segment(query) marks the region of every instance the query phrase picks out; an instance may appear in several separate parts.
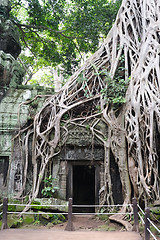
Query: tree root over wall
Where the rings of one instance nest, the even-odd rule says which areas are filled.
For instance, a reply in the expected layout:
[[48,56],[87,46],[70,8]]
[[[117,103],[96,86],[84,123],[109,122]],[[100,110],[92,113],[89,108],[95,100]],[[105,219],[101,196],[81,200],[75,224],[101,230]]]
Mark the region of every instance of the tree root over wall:
[[[154,201],[160,199],[160,162],[157,149],[160,147],[158,145],[157,134],[160,130],[160,2],[156,0],[124,0],[118,13],[116,21],[101,47],[70,79],[58,93],[47,99],[45,104],[39,113],[35,115],[33,126],[33,142],[32,153],[33,175],[33,183],[31,199],[37,197],[41,183],[45,173],[45,170],[49,163],[54,160],[54,156],[59,153],[61,145],[65,143],[71,125],[83,127],[89,126],[91,132],[93,137],[93,147],[95,138],[101,141],[104,146],[105,158],[104,156],[105,176],[104,183],[105,181],[102,203],[113,204],[112,183],[110,173],[110,149],[112,150],[115,160],[118,165],[122,186],[124,205],[131,201],[131,185],[135,196],[146,204]],[[103,92],[107,89],[108,83],[106,79],[111,77],[113,84],[118,70],[119,77],[127,83],[129,78],[130,80],[126,94],[126,102],[117,109],[112,108],[113,103],[109,102]],[[107,133],[102,132],[97,128],[99,121],[103,121],[107,127]]]

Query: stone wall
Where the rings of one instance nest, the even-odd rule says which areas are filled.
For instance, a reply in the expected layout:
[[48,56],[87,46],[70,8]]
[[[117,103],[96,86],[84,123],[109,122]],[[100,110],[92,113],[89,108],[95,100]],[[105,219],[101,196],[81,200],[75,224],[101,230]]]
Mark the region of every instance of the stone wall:
[[[19,129],[29,121],[31,117],[43,104],[44,98],[38,98],[36,108],[31,105],[21,105],[25,102],[32,99],[39,94],[44,95],[42,94],[47,94],[47,91],[42,88],[37,89],[33,89],[28,87],[18,89],[12,88],[8,89],[1,89],[0,110],[0,170],[0,189],[5,195],[6,188],[6,184],[7,176],[6,176],[9,165],[11,169],[9,179],[9,189],[8,190],[11,195],[16,187],[18,192],[22,185],[22,173],[21,175],[23,164],[21,158],[19,149],[19,145],[17,145],[17,150],[15,146],[16,158],[11,163],[12,145],[12,140],[17,133]],[[17,186],[14,186],[13,178],[17,178]],[[49,91],[48,94],[52,94]]]
[[[59,194],[60,198],[67,200],[68,197],[73,197],[73,193],[71,193],[73,189],[73,169],[75,165],[88,165],[96,167],[99,166],[99,176],[97,176],[99,179],[99,191],[103,187],[104,183],[104,148],[103,144],[99,141],[95,140],[94,144],[94,148],[92,148],[93,138],[92,140],[92,135],[89,129],[87,128],[76,126],[72,126],[74,127],[70,127],[67,140],[62,149],[60,153],[53,162],[53,175],[56,179],[55,183],[59,188]],[[101,121],[97,127],[102,131],[107,134],[107,130],[106,125]],[[72,189],[68,196],[69,187]],[[70,178],[70,180],[67,179]]]
[[[15,137],[21,127],[27,126],[29,124],[31,117],[42,107],[45,98],[38,98],[34,104],[30,104],[28,105],[22,104],[38,95],[54,94],[42,89],[32,89],[28,87],[19,89],[11,88],[7,90],[5,88],[0,90],[1,95],[0,102],[0,195],[6,196],[7,195],[11,197],[21,190],[23,181],[23,175],[24,165],[21,154],[19,141],[14,141],[14,149],[12,143],[13,138]],[[87,127],[71,126],[68,132],[68,137],[66,142],[62,147],[60,154],[55,157],[51,163],[52,175],[55,179],[54,186],[59,186],[58,196],[60,199],[67,200],[68,196],[73,197],[72,191],[73,189],[73,170],[75,165],[86,166],[94,166],[95,170],[95,180],[96,198],[99,198],[99,191],[104,187],[104,145],[99,141],[94,139],[94,149],[92,146],[93,141],[91,133]],[[32,150],[30,150],[29,156],[29,162],[27,174],[27,178],[28,184],[25,193],[26,195],[31,190],[32,182],[32,158],[31,154]],[[116,166],[111,166],[110,171],[114,178],[114,194],[116,199],[117,189],[117,182],[121,180],[116,177],[119,173],[112,174],[112,167],[114,170]],[[107,127],[103,122],[99,122],[96,128],[100,130],[107,136]],[[30,149],[32,148],[32,141],[30,144]],[[118,203],[120,203],[122,199],[118,199]],[[7,176],[8,170],[9,168],[10,170]],[[43,197],[40,193],[39,197]]]

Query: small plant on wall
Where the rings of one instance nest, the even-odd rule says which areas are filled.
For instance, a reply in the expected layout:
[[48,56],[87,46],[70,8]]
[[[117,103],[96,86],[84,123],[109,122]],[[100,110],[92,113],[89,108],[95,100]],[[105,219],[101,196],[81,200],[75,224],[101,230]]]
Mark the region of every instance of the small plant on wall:
[[54,197],[55,195],[55,194],[59,188],[55,186],[54,187],[54,182],[56,179],[57,178],[53,178],[50,174],[50,176],[45,178],[43,181],[45,183],[45,187],[43,188],[41,193],[42,193],[44,197],[48,198],[50,197]]

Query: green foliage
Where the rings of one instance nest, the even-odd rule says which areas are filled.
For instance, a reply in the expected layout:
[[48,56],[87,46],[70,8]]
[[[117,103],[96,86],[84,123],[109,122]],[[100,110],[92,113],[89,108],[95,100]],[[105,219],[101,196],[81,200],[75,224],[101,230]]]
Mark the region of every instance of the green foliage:
[[62,119],[65,120],[69,120],[69,114],[67,113],[63,115]]
[[33,209],[39,210],[43,207],[39,206],[32,206],[33,205],[41,205],[40,202],[36,201],[32,201],[31,206],[31,209]]
[[52,227],[53,225],[54,223],[54,225],[59,224],[65,221],[67,219],[64,216],[64,215],[59,214],[61,215],[52,214],[54,215],[48,214],[49,215],[45,214],[43,214],[38,216],[37,217],[35,220],[34,224],[37,225],[46,225],[48,227]]
[[34,220],[36,221],[32,224],[35,225],[40,225],[40,220]]
[[152,214],[160,215],[160,207],[156,207],[154,208],[151,209]]
[[109,215],[105,215],[99,214],[98,216],[100,220],[102,220],[106,222],[109,220]]
[[96,108],[98,111],[98,113],[101,113],[102,112],[101,107],[100,105],[97,105]]
[[19,218],[18,218],[17,222],[21,224],[23,223],[23,218],[21,217]]
[[88,124],[84,127],[86,127],[86,130],[90,130],[90,125]]
[[12,206],[8,205],[8,212],[16,212],[16,206]]
[[75,70],[79,64],[83,55],[83,54],[88,55],[96,51],[100,44],[107,35],[114,21],[121,2],[121,0],[114,2],[107,0],[75,0],[71,1],[61,0],[57,1],[51,0],[11,0],[12,5],[11,18],[20,30],[20,35],[23,51],[27,47],[29,50],[29,54],[25,54],[21,55],[21,58],[26,67],[34,66],[35,71],[43,66],[49,66],[54,67],[60,64],[63,69],[63,74],[71,75]]
[[45,197],[53,197],[54,193],[60,188],[53,186],[53,181],[57,180],[54,178],[52,178],[51,174],[50,176],[45,178],[43,181],[45,184],[45,186],[43,190],[42,188],[42,193],[44,196]]
[[21,226],[23,222],[23,218],[21,217],[22,218],[18,218],[17,214],[9,214],[8,217],[7,221],[9,228],[17,228]]
[[54,88],[54,79],[53,75],[49,72],[46,72],[48,71],[44,69],[44,72],[40,74],[39,75],[38,77],[34,77],[33,75],[33,78],[29,81],[29,85],[30,84],[33,86],[42,86]]
[[53,217],[51,219],[52,224],[57,224],[61,223],[65,221],[65,219],[64,215],[53,215]]
[[77,80],[78,84],[79,83],[87,82],[89,80],[85,77],[84,77],[82,72],[81,72],[78,77]]
[[125,95],[126,91],[128,87],[129,79],[126,81],[123,79],[119,73],[125,69],[123,69],[121,68],[123,67],[119,67],[115,76],[113,79],[107,74],[105,80],[107,84],[107,87],[101,90],[101,93],[104,98],[105,99],[107,103],[111,103],[115,109],[116,108],[117,108],[122,104],[126,102]]
[[153,207],[155,208],[151,208],[151,212],[150,217],[152,221],[158,221],[156,222],[160,221],[160,207]]

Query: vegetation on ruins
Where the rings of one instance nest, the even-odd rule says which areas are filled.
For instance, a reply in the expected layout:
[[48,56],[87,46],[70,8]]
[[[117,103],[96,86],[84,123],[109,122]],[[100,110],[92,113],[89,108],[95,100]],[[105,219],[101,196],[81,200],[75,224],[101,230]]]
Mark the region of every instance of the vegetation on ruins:
[[[58,93],[47,99],[43,107],[35,116],[33,122],[18,135],[23,145],[26,156],[28,156],[28,143],[31,136],[33,141],[32,149],[33,181],[32,191],[30,196],[32,200],[37,197],[42,182],[46,171],[49,167],[50,163],[60,151],[67,138],[68,132],[71,126],[87,127],[91,132],[93,140],[93,149],[95,139],[101,141],[104,146],[104,151],[105,181],[103,199],[102,203],[113,204],[112,187],[112,182],[110,172],[110,154],[112,153],[118,165],[122,186],[124,205],[130,202],[133,192],[135,197],[146,204],[160,199],[160,154],[159,150],[160,138],[160,97],[159,99],[160,71],[160,3],[155,0],[123,0],[116,19],[115,23],[101,47],[86,62],[79,70],[75,72],[69,80]],[[106,133],[100,131],[97,126],[100,121],[104,122],[108,129]],[[28,158],[25,158],[24,176],[27,176],[27,165]],[[25,188],[25,183],[22,190],[18,195],[22,194]]]
[[54,185],[55,178],[52,178],[52,175],[48,176],[50,177],[46,177],[43,181],[45,183],[45,187],[42,189],[42,193],[44,197],[52,197],[54,196],[56,192],[59,188],[55,186]]

